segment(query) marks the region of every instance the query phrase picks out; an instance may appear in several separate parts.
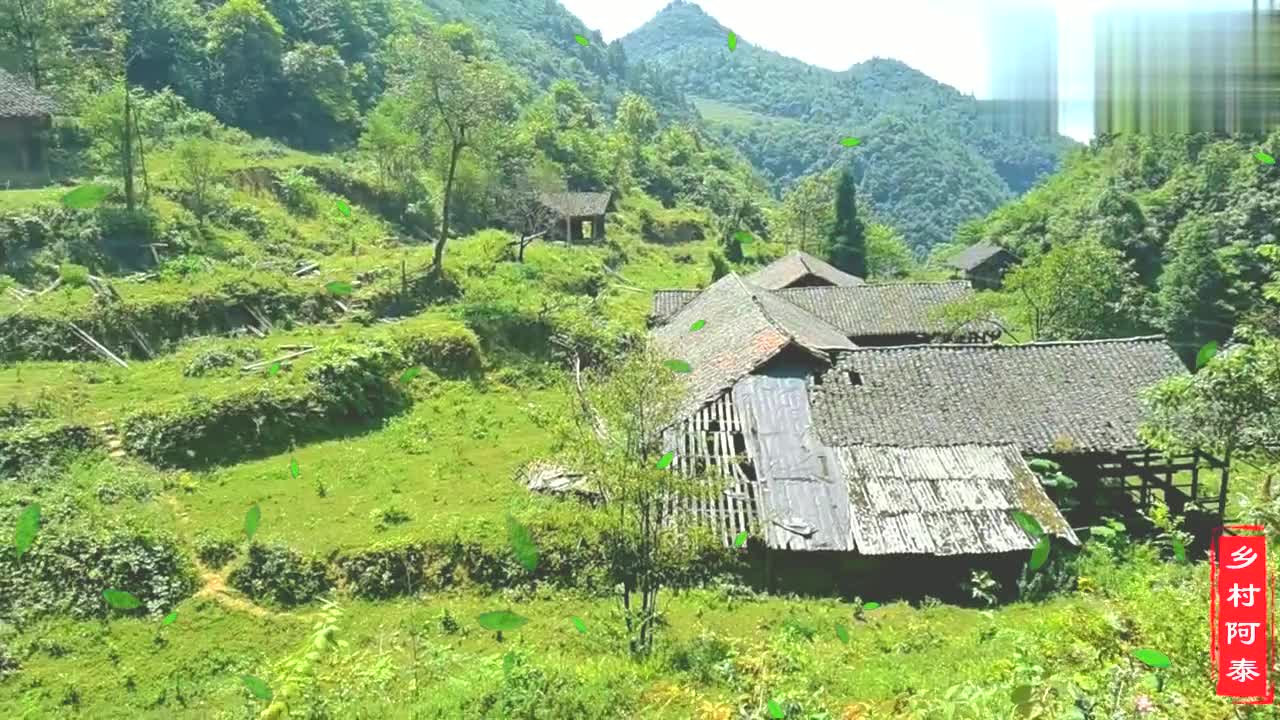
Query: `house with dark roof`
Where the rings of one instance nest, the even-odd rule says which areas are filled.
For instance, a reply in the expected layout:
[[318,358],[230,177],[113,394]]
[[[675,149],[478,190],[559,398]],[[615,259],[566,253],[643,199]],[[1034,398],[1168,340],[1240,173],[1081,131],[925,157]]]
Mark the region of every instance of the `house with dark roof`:
[[35,91],[28,83],[16,76],[0,69],[0,182],[16,184],[41,184],[48,179],[48,164],[45,149],[45,135],[51,126],[55,105],[52,99]]
[[957,271],[963,273],[966,278],[976,289],[995,289],[1000,287],[1004,275],[1008,269],[1019,262],[1017,257],[1002,247],[985,243],[978,243],[961,251],[947,261],[947,265]]
[[840,270],[832,265],[802,251],[793,250],[747,277],[750,282],[759,287],[769,290],[779,290],[785,288],[823,286],[850,287],[865,284],[865,280]]
[[557,221],[552,227],[550,238],[571,242],[587,240],[600,240],[604,238],[606,217],[613,204],[612,192],[565,192],[540,194],[540,201],[556,215]]

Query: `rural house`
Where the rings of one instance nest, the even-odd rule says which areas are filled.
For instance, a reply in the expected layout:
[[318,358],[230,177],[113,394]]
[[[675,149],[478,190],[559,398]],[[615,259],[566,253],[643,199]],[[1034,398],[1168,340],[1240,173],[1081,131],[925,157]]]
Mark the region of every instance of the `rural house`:
[[947,261],[947,265],[962,273],[972,283],[973,287],[981,289],[995,289],[1000,287],[1005,272],[1018,262],[1018,258],[1008,251],[998,246],[984,243],[979,243],[963,250]]
[[29,185],[42,184],[48,180],[48,164],[45,149],[45,134],[51,126],[55,105],[51,99],[35,91],[29,84],[0,68],[0,185]]
[[794,250],[747,277],[753,285],[769,290],[778,290],[786,288],[824,286],[849,287],[865,284],[865,280],[840,270],[826,262],[799,250]]
[[[1047,532],[1074,544],[1079,540],[1026,461],[1031,458],[1053,459],[1080,485],[1077,495],[1087,500],[1071,514],[1086,519],[1102,507],[1132,509],[1160,492],[1175,512],[1203,508],[1197,476],[1203,458],[1157,458],[1138,440],[1142,388],[1187,370],[1160,337],[1018,345],[924,345],[854,348],[841,328],[731,274],[692,298],[651,335],[658,347],[691,365],[683,419],[666,434],[667,449],[675,452],[674,468],[687,472],[711,467],[728,485],[715,499],[685,500],[687,512],[716,527],[727,545],[739,531],[751,531],[764,547],[764,575],[771,583],[780,567],[789,587],[819,589],[826,583],[847,584],[854,573],[872,572],[884,562],[914,562],[919,575],[932,577],[983,564],[1006,573],[1016,569],[1034,541],[1010,517],[1014,509],[1035,517]],[[1174,482],[1174,472],[1191,470],[1191,484]],[[1226,486],[1225,472],[1216,496],[1220,514]],[[700,331],[689,330],[695,320],[706,320]],[[969,558],[962,564],[945,561],[957,555]]]
[[611,208],[612,196],[611,192],[566,192],[564,193],[547,193],[540,196],[541,203],[554,212],[557,219],[550,233],[550,238],[564,240],[571,243],[584,240],[600,240],[604,238],[606,217]]

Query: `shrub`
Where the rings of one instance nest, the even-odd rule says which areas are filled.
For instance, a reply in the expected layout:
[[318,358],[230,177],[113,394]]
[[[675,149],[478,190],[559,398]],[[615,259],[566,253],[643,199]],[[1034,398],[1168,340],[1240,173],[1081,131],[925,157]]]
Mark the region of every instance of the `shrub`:
[[23,468],[39,464],[50,464],[58,457],[96,447],[101,439],[87,426],[52,420],[36,420],[12,430],[0,431],[0,475],[19,473]]
[[206,528],[195,537],[194,544],[197,556],[201,562],[212,569],[219,570],[238,555],[238,544],[237,540],[225,534]]
[[84,266],[71,263],[63,263],[59,270],[59,276],[64,286],[72,288],[82,287],[88,285],[89,281],[90,272],[88,268]]
[[260,352],[255,349],[245,348],[214,347],[202,351],[193,357],[183,369],[183,375],[187,377],[201,377],[213,370],[232,367],[241,362],[256,360],[260,356]]
[[685,243],[704,240],[708,233],[708,220],[703,212],[695,208],[678,208],[642,209],[640,215],[642,236],[646,241],[665,244]]
[[410,365],[423,365],[444,376],[459,375],[479,370],[483,365],[483,356],[478,336],[462,323],[431,320],[411,319],[396,325],[392,336],[396,348]]
[[328,592],[334,586],[324,564],[317,559],[305,557],[282,544],[265,545],[254,543],[249,548],[248,556],[243,564],[235,569],[229,577],[230,584],[255,600],[290,606],[309,602]]
[[277,174],[273,184],[277,196],[282,204],[298,214],[306,216],[313,216],[318,212],[320,188],[316,180],[306,174],[300,168],[291,168]]

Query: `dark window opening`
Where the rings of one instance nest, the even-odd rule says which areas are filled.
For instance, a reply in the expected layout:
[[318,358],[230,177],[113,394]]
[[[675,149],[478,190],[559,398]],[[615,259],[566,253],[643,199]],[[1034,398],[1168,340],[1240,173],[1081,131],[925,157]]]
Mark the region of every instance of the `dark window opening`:
[[863,385],[862,377],[859,372],[853,371],[848,371],[847,374],[852,385],[857,386]]

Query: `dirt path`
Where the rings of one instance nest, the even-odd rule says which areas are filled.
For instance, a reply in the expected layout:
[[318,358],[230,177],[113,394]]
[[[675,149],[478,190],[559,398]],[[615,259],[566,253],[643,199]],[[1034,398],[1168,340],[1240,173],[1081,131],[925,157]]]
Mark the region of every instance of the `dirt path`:
[[[198,558],[192,558],[199,576],[200,587],[192,597],[211,600],[228,610],[245,613],[257,617],[273,617],[288,616],[292,614],[276,612],[258,605],[227,586],[227,572],[216,572],[204,566]],[[174,497],[166,494],[163,499],[173,512],[178,521],[180,533],[185,541],[190,541],[188,529],[189,517]]]

